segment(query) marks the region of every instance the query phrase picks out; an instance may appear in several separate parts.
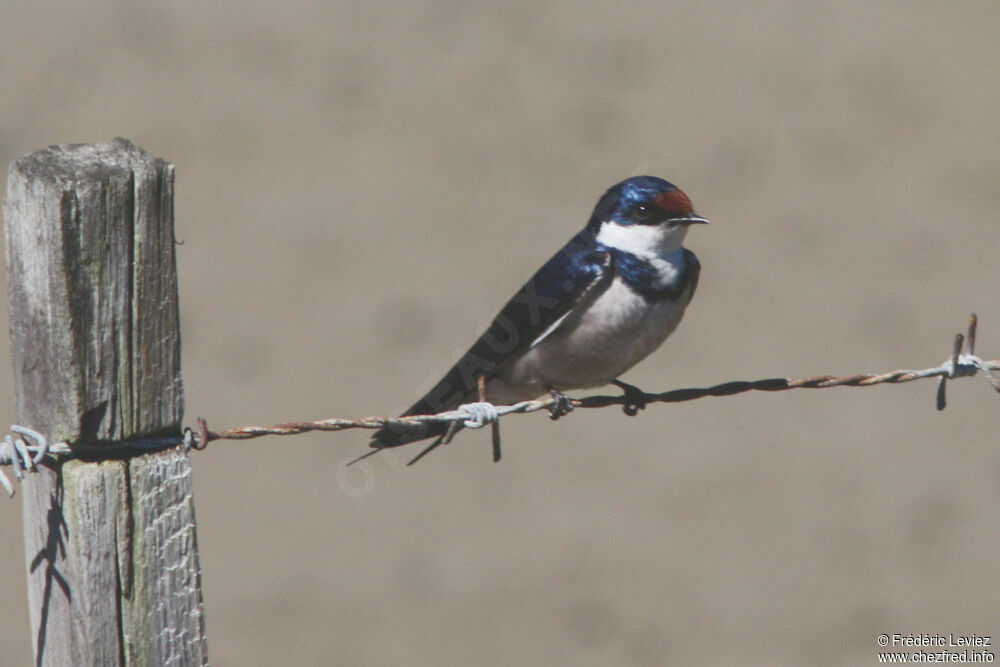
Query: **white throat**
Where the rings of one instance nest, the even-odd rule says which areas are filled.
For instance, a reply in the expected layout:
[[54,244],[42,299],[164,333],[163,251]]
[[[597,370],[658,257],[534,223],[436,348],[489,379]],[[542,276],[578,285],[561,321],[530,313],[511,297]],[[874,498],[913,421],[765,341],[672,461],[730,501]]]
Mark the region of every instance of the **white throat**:
[[665,258],[677,252],[682,246],[687,230],[687,226],[668,227],[660,225],[623,225],[610,221],[602,222],[596,237],[598,243],[648,259],[657,258]]

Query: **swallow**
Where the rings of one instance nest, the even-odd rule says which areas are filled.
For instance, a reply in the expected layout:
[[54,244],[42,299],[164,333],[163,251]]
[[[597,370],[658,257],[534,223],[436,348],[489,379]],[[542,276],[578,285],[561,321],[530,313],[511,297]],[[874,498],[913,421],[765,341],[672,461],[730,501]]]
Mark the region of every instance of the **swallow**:
[[[659,347],[677,327],[696,289],[700,272],[700,261],[683,245],[689,226],[709,222],[695,213],[689,197],[672,183],[653,176],[636,176],[614,185],[600,198],[586,226],[537,271],[498,313],[487,330],[427,394],[411,406],[402,416],[437,414],[477,400],[499,405],[534,399],[547,393],[556,399],[549,413],[553,420],[573,408],[564,392],[613,384],[625,391],[625,414],[633,415],[644,406],[644,392],[618,378]],[[412,460],[411,464],[452,437],[462,425],[457,422],[386,426],[374,433],[370,445],[377,451],[435,437],[435,441]]]

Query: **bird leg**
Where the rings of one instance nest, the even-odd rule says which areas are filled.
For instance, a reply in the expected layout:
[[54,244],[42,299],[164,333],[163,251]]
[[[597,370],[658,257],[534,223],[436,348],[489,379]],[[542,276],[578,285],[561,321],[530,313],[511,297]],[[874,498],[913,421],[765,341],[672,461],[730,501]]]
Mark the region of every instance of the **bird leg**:
[[570,398],[553,387],[548,387],[549,394],[555,401],[549,408],[549,415],[551,420],[556,420],[572,411],[574,409]]
[[623,412],[629,416],[634,416],[642,409],[646,408],[646,397],[644,392],[636,386],[625,383],[619,380],[613,380],[612,383],[622,389],[624,393],[625,402],[623,406]]

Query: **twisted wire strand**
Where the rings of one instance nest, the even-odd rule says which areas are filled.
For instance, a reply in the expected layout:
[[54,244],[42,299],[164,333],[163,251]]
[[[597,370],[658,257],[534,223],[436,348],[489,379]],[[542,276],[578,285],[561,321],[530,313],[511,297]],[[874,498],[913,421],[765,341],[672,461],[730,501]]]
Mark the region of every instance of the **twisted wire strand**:
[[[686,388],[645,395],[647,403],[674,403],[694,400],[710,396],[721,397],[752,391],[778,391],[807,388],[827,388],[839,386],[864,387],[882,384],[897,384],[930,377],[948,377],[950,371],[943,366],[920,370],[900,370],[879,374],[861,374],[844,377],[826,375],[794,380],[782,378],[771,378],[752,381],[734,381],[703,388]],[[421,415],[393,418],[370,417],[359,419],[328,419],[310,422],[291,422],[268,426],[248,426],[217,431],[206,430],[194,435],[200,444],[218,440],[242,440],[271,435],[295,435],[312,431],[337,431],[351,429],[377,429],[387,426],[399,426],[423,423],[455,422],[468,420],[474,416],[463,408],[431,415]],[[555,399],[547,398],[520,402],[505,406],[496,406],[497,418],[512,414],[523,414],[549,409],[556,403]],[[625,404],[625,396],[595,395],[581,398],[570,398],[570,404],[575,408],[597,408]],[[977,359],[979,370],[1000,371],[1000,360],[984,361]],[[964,373],[955,377],[969,377]]]
[[[642,395],[646,403],[678,403],[711,396],[720,397],[753,391],[771,392],[798,389],[821,389],[841,386],[860,387],[903,383],[938,376],[937,409],[942,410],[946,406],[945,387],[948,380],[973,376],[982,371],[993,388],[1000,393],[1000,380],[992,371],[1000,371],[1000,360],[986,361],[974,355],[977,319],[974,313],[970,319],[967,337],[956,335],[952,356],[939,366],[918,370],[898,370],[876,374],[859,374],[841,377],[825,375],[799,379],[769,378],[752,381],[733,381],[702,388],[684,388]],[[184,444],[186,449],[204,449],[208,443],[217,440],[245,440],[268,436],[285,436],[317,431],[338,431],[352,429],[371,429],[427,423],[446,423],[461,422],[475,429],[490,423],[494,430],[494,460],[499,460],[499,419],[509,414],[523,414],[552,409],[561,401],[555,398],[544,398],[503,406],[475,403],[432,415],[417,415],[393,418],[371,417],[356,419],[333,418],[304,422],[290,422],[269,426],[247,426],[216,431],[209,430],[205,420],[198,417],[197,428],[184,428],[184,437],[165,444],[164,439],[135,443],[134,448]],[[0,466],[12,464],[19,480],[25,471],[30,472],[46,458],[57,459],[78,455],[79,448],[71,448],[68,443],[47,443],[41,434],[21,426],[14,426],[11,430],[25,437],[16,440],[8,436],[0,445]],[[630,397],[626,395],[596,395],[580,398],[569,398],[572,408],[599,408],[615,405],[628,406]],[[13,496],[13,486],[0,470],[0,484]]]
[[[898,384],[931,377],[940,377],[937,399],[937,410],[943,410],[946,404],[944,387],[947,380],[972,376],[982,370],[993,388],[1000,392],[1000,382],[991,371],[1000,371],[1000,360],[985,361],[974,355],[978,316],[971,314],[967,337],[960,333],[956,336],[951,357],[939,366],[920,370],[903,369],[877,374],[859,374],[843,377],[824,375],[800,379],[771,378],[752,381],[733,381],[702,388],[686,388],[651,394],[642,393],[646,403],[673,403],[694,400],[709,396],[721,397],[752,391],[779,391],[809,388],[827,388],[840,386],[865,387],[883,384]],[[199,429],[194,435],[198,446],[203,447],[213,440],[240,440],[272,435],[293,435],[314,431],[336,431],[359,428],[369,429],[425,423],[464,422],[471,419],[483,422],[482,414],[471,405],[432,415],[418,415],[394,418],[328,419],[311,422],[290,422],[267,427],[249,426],[218,431],[209,431],[203,419],[198,419]],[[506,406],[495,406],[495,417],[489,421],[496,425],[500,417],[551,409],[559,401],[555,397],[521,402]],[[570,400],[571,407],[594,408],[628,404],[626,395],[596,395]]]

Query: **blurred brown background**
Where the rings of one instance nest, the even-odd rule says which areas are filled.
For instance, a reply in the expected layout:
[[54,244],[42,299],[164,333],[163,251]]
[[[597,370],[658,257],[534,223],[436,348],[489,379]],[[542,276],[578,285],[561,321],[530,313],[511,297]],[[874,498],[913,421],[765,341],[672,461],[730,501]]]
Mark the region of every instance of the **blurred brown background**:
[[[1000,10],[994,2],[611,3],[324,3],[7,5],[0,21],[0,163],[54,143],[128,138],[177,165],[177,226],[188,423],[203,415],[213,427],[396,413],[436,380],[529,274],[582,226],[603,189],[636,172],[659,175],[680,185],[714,225],[693,230],[688,243],[704,264],[699,292],[677,334],[626,379],[651,391],[765,377],[890,370],[939,364],[972,309],[981,314],[980,353],[1000,357],[1000,224]],[[879,633],[1000,634],[1000,455],[995,428],[1000,401],[980,378],[952,384],[948,411],[934,412],[934,384],[748,395],[651,408],[632,420],[616,409],[580,411],[555,424],[539,414],[504,420],[504,461],[491,464],[488,432],[469,432],[411,469],[401,465],[415,448],[344,473],[344,460],[366,451],[366,434],[355,432],[215,445],[193,456],[210,655],[215,664],[439,664],[874,663]],[[2,599],[0,638],[5,665],[30,663],[18,500],[0,502]],[[14,421],[9,373],[0,373],[0,413]]]

